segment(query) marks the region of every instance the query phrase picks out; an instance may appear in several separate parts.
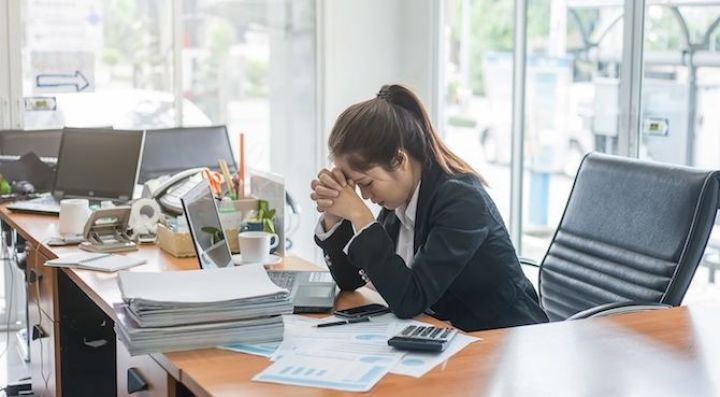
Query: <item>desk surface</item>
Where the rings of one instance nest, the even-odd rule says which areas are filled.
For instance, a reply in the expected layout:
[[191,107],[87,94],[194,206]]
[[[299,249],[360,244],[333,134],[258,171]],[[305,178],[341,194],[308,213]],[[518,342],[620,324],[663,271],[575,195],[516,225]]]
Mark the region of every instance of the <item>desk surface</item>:
[[[720,395],[720,305],[708,304],[595,319],[521,327],[473,333],[484,339],[471,345],[420,379],[389,374],[372,390],[373,394],[400,396],[443,395],[532,396],[536,395],[573,396],[676,395],[699,396]],[[214,349],[153,355],[155,359],[170,373],[198,396],[236,396],[240,390],[246,396],[274,395],[330,395],[343,394],[327,390],[251,382],[251,378],[268,365],[268,359]],[[64,269],[74,282],[98,305],[113,318],[112,304],[121,300],[115,274]],[[0,207],[0,216],[35,245],[48,237],[57,218],[20,214],[9,214],[4,207]],[[197,268],[195,258],[181,259],[172,257],[153,246],[144,246],[139,253],[148,259],[148,264],[138,267],[133,271],[179,270]],[[380,299],[374,292],[364,289],[359,292],[342,294],[337,306],[343,307]],[[312,268],[312,264],[297,258],[288,258],[283,266],[291,268]],[[41,251],[49,256],[61,255],[77,248],[50,248],[42,246]]]

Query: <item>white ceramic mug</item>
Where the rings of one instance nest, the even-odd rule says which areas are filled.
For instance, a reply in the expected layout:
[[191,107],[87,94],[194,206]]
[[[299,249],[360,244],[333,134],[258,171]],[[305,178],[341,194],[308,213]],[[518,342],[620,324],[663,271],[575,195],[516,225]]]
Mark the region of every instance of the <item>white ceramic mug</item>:
[[273,233],[258,231],[246,231],[238,234],[239,247],[243,263],[268,263],[270,250],[278,246],[279,242],[279,237]]
[[64,199],[60,201],[60,208],[58,232],[61,236],[66,237],[83,236],[85,225],[91,213],[89,206],[89,201],[86,199]]

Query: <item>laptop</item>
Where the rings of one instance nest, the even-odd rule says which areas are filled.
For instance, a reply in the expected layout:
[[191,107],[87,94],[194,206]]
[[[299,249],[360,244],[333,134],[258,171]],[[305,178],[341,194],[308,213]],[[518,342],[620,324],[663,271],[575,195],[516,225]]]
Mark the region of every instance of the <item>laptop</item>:
[[0,155],[9,156],[21,156],[31,152],[35,153],[38,157],[48,159],[57,158],[59,150],[62,133],[62,129],[55,129],[53,130],[0,130]]
[[81,129],[67,128],[63,130],[58,156],[52,194],[25,201],[16,202],[8,206],[11,211],[58,215],[60,210],[59,201],[64,198],[86,198],[99,201],[111,200],[117,203],[126,203],[131,199],[137,178],[144,140],[144,131],[131,131],[100,129]]
[[138,182],[141,184],[164,175],[171,175],[187,169],[204,167],[214,170],[218,170],[218,158],[226,161],[232,174],[237,170],[226,126],[220,126],[194,127],[184,127],[147,130]]
[[[203,181],[180,198],[201,269],[233,266],[232,256],[221,226],[216,201],[207,182]],[[275,284],[288,290],[293,303],[295,313],[318,313],[332,310],[338,291],[336,284],[328,271],[281,271],[269,270],[268,275]]]

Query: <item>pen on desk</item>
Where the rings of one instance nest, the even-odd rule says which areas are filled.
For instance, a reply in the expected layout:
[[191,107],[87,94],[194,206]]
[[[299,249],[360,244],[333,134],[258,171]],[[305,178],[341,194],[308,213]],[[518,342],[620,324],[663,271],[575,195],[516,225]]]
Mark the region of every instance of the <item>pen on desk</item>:
[[335,322],[321,323],[314,326],[318,328],[326,327],[342,325],[349,324],[364,322],[369,322],[370,320],[369,316],[365,316],[363,317],[355,318],[351,318],[346,320],[336,321]]

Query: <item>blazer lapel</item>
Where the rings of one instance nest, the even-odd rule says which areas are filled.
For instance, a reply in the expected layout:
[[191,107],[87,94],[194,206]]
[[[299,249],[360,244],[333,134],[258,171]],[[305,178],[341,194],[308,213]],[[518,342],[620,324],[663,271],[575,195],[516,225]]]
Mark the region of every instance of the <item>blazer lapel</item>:
[[431,200],[435,192],[442,182],[448,177],[434,161],[430,161],[430,164],[423,169],[420,188],[418,196],[418,200],[416,214],[414,236],[414,253],[416,254],[419,248],[423,245],[427,238],[428,217]]
[[394,211],[389,211],[385,209],[382,209],[381,215],[377,218],[384,227],[386,231],[393,241],[396,248],[399,234],[399,230],[400,222],[396,215],[395,215]]

